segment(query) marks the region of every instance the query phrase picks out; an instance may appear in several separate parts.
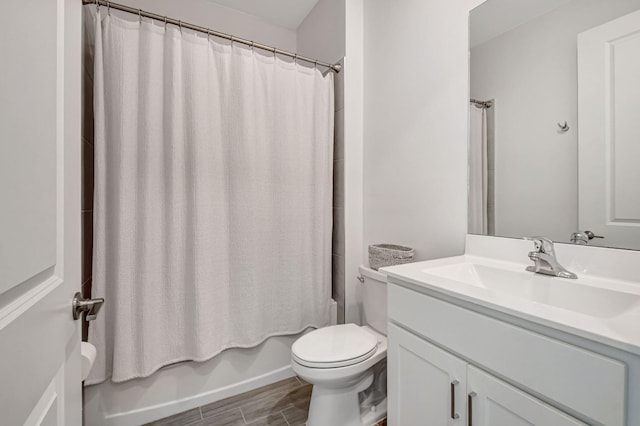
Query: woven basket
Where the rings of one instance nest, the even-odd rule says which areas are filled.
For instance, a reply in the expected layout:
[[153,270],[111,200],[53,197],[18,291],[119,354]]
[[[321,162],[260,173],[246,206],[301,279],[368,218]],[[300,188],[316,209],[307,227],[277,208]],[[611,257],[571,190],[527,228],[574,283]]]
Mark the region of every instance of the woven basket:
[[414,249],[403,246],[388,244],[375,244],[369,246],[368,250],[369,254],[369,264],[371,268],[377,271],[378,269],[383,267],[409,263],[413,261],[414,253]]

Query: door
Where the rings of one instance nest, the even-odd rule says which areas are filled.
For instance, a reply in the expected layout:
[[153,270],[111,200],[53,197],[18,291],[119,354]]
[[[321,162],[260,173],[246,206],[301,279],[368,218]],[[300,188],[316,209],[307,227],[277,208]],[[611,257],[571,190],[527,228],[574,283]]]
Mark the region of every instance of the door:
[[388,333],[388,399],[389,403],[388,414],[388,422],[390,426],[402,426],[425,425],[435,426],[454,425],[464,425],[466,420],[466,363],[461,360],[397,326],[390,323]]
[[637,164],[640,157],[640,110],[638,100],[640,96],[640,54],[640,10],[582,33],[578,37],[579,173],[579,227],[581,231],[589,230],[605,239],[592,240],[591,244],[618,247],[640,249],[640,185],[640,168]]
[[0,18],[0,324],[0,423],[4,425],[58,425],[75,426],[81,424],[80,323],[72,319],[71,306],[72,297],[80,288],[80,26],[81,1],[77,0],[3,0]]
[[545,426],[573,426],[585,424],[521,391],[470,365],[467,370],[468,402],[468,426],[530,426],[534,425]]

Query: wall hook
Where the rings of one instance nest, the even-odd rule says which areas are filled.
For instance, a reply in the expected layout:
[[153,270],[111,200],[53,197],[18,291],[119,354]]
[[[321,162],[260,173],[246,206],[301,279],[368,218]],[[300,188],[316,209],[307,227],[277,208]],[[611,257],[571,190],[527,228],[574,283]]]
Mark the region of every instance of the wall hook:
[[561,132],[564,133],[568,132],[570,130],[570,126],[568,124],[566,120],[564,123],[564,124],[557,123],[558,126]]

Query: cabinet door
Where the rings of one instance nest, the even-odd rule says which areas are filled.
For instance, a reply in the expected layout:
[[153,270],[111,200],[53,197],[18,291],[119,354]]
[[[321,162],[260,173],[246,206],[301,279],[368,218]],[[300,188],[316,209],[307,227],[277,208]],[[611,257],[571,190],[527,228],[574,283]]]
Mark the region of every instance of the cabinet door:
[[583,425],[585,424],[529,395],[470,365],[467,370],[468,406],[469,426],[529,426],[533,425],[544,426],[558,426]]
[[390,426],[412,426],[417,425],[430,426],[463,425],[466,418],[466,363],[463,361],[405,330],[390,323],[388,333],[388,422]]

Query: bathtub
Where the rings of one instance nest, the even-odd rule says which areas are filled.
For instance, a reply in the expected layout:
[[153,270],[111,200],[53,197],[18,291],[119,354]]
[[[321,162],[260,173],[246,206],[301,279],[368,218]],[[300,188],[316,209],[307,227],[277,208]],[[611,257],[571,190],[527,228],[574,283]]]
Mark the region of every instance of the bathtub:
[[[139,425],[207,404],[257,388],[295,375],[290,366],[290,347],[300,335],[271,337],[257,347],[246,349],[229,349],[208,361],[200,363],[192,362],[185,362],[163,368],[149,377],[120,383],[105,382],[85,388],[84,416],[85,424],[92,426],[124,426]],[[332,300],[331,309],[331,322],[335,325],[337,317],[337,304]]]

